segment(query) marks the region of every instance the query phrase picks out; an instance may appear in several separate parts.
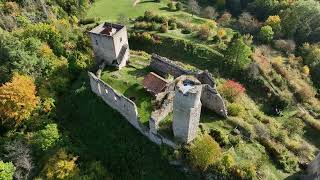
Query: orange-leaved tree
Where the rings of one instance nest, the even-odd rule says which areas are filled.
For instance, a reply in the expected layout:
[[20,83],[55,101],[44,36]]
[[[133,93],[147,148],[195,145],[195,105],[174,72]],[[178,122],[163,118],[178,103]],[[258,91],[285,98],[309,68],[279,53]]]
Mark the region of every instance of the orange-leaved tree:
[[36,87],[33,80],[29,76],[14,74],[12,80],[6,83],[0,87],[0,121],[2,125],[12,127],[18,126],[24,120],[28,118],[36,107],[39,101],[38,97],[36,95]]

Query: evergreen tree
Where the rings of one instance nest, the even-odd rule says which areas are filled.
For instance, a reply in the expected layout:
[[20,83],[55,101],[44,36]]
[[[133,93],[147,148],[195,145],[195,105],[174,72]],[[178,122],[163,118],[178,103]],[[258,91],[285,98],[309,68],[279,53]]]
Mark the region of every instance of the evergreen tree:
[[231,69],[232,73],[238,73],[242,70],[244,70],[248,67],[251,62],[251,59],[249,58],[252,53],[251,48],[244,43],[243,37],[237,34],[233,39],[231,43],[225,52],[224,61],[228,64],[226,65],[231,66]]

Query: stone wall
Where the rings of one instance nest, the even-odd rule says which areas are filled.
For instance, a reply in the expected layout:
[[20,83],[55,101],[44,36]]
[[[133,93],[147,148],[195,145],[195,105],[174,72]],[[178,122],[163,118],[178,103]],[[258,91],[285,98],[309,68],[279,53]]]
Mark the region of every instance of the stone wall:
[[135,103],[128,98],[118,93],[110,86],[101,80],[96,77],[93,73],[89,72],[90,83],[92,91],[102,98],[107,104],[120,113],[134,126],[137,128],[139,127],[138,114],[137,108]]
[[173,103],[174,91],[170,91],[168,94],[166,99],[164,99],[162,103],[160,108],[152,112],[151,119],[150,118],[149,123],[150,131],[156,133],[159,127],[159,123],[170,114],[173,110]]
[[[117,92],[109,85],[100,79],[96,77],[93,73],[89,72],[88,73],[90,81],[91,90],[96,94],[103,99],[104,102],[124,116],[126,120],[150,140],[158,145],[165,144],[175,149],[179,148],[179,145],[167,138],[162,136],[156,132],[151,131],[153,129],[150,125],[150,129],[145,127],[141,125],[138,118],[139,118],[136,104],[128,98],[122,95]],[[170,109],[170,106],[167,107]]]
[[217,93],[216,89],[215,89],[208,85],[204,85],[202,90],[201,99],[203,106],[211,110],[224,117],[227,117],[227,112],[225,104],[223,100],[223,99],[219,93]]
[[204,71],[198,70],[194,72],[186,70],[179,66],[175,64],[170,60],[164,57],[154,54],[152,54],[150,66],[152,70],[159,74],[164,76],[168,74],[172,75],[176,78],[182,75],[194,75],[204,86],[201,96],[202,105],[207,108],[211,110],[224,117],[227,117],[227,110],[224,103],[223,99],[216,89],[216,86],[215,81],[211,73],[206,70],[207,71]]
[[186,74],[190,74],[193,72],[185,70],[181,67],[173,63],[172,62],[172,61],[164,57],[162,57],[156,54],[152,54],[150,65],[150,68],[158,74],[164,76],[169,74],[175,77],[176,78],[182,75]]

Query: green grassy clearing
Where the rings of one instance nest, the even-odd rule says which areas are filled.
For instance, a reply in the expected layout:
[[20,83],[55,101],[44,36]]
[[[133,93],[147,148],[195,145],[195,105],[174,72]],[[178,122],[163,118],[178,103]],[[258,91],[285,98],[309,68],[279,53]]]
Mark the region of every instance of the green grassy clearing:
[[97,0],[90,8],[87,12],[87,18],[100,18],[101,21],[117,21],[118,17],[123,15],[128,18],[135,18],[143,15],[146,10],[151,11],[157,14],[172,16],[176,17],[178,21],[179,20],[188,21],[197,24],[201,24],[207,21],[206,19],[200,17],[194,16],[186,12],[180,11],[169,11],[167,7],[168,0],[164,0],[160,3],[155,2],[151,0],[143,0],[135,6],[133,6],[135,0],[116,0],[118,1],[110,0]]
[[144,0],[143,0],[135,6],[133,5],[135,0],[97,0],[91,7],[87,12],[87,16],[90,17],[101,18],[101,20],[108,20],[115,21],[120,15],[124,15],[129,18],[135,18],[135,17],[143,15],[146,10],[152,11],[155,12],[159,12],[161,8],[167,7],[165,2],[160,3],[156,3],[152,1]]
[[151,142],[134,128],[117,112],[104,103],[103,100],[90,91],[90,87],[86,73],[84,73],[74,84],[69,95],[65,97],[63,101],[59,103],[58,113],[60,118],[61,126],[68,132],[71,139],[74,143],[76,148],[75,150],[80,157],[79,161],[83,161],[95,159],[101,161],[109,172],[113,179],[137,179],[141,180],[148,179],[194,179],[190,177],[187,177],[184,173],[170,165],[161,155],[160,148]]
[[120,70],[116,70],[112,68],[106,68],[101,77],[102,80],[109,84],[119,92],[132,100],[136,103],[141,123],[148,124],[151,115],[152,109],[152,102],[151,104],[152,96],[142,87],[142,81],[145,75],[150,72],[147,66],[149,61],[148,57],[144,57],[140,56],[132,55],[130,59],[130,65],[125,67]]

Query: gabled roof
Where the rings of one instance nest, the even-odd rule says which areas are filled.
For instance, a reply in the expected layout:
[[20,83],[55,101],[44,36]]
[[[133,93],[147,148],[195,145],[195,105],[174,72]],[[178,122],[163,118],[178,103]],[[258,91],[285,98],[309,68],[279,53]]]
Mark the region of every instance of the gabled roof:
[[168,83],[167,80],[156,74],[152,72],[150,72],[150,73],[146,75],[143,81],[143,85],[146,90],[150,92],[154,95],[155,95],[163,91],[166,87]]

